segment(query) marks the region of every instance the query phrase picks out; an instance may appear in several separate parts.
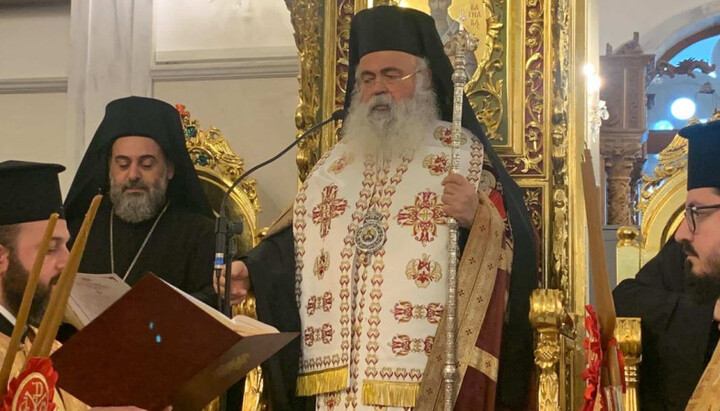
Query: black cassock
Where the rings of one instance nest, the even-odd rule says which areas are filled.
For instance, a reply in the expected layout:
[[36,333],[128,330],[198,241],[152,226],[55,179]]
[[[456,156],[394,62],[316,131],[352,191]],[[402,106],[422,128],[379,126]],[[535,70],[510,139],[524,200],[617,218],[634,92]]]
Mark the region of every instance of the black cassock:
[[0,333],[1,333],[9,337],[11,337],[14,327],[14,326],[4,315],[0,314]]
[[[252,286],[257,301],[256,309],[259,320],[275,327],[284,332],[300,332],[301,328],[299,313],[296,303],[294,274],[295,270],[294,244],[292,226],[288,226],[274,235],[267,237],[254,248],[242,259],[248,268]],[[299,361],[301,350],[300,344],[301,338],[296,338],[262,365],[269,387],[273,410],[299,410],[314,409],[314,397],[296,397],[295,392]]]
[[[216,306],[216,299],[212,284],[212,276],[214,253],[214,226],[212,220],[205,216],[197,213],[192,213],[174,205],[172,200],[167,210],[158,223],[125,281],[132,286],[147,272],[152,272],[160,278],[212,306]],[[91,230],[79,271],[85,273],[111,273],[109,232],[111,208],[109,200],[104,198]],[[152,226],[155,218],[135,224],[127,223],[113,215],[114,249],[116,274],[122,278],[126,273]],[[82,220],[69,221],[69,228],[74,237],[79,230]]]
[[623,280],[613,292],[617,315],[624,317],[640,317],[642,321],[642,361],[640,369],[640,402],[642,410],[684,410],[704,370],[717,343],[719,334],[717,324],[713,319],[714,301],[700,303],[694,296],[694,283],[686,278],[683,268],[685,257],[680,244],[671,239],[652,260],[642,267],[634,279]]

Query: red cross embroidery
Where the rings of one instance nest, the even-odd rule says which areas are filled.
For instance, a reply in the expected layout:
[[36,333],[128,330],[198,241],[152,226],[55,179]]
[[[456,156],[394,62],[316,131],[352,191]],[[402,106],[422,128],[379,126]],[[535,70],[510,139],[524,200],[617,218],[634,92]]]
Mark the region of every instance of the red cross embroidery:
[[330,224],[332,219],[342,215],[346,211],[347,205],[347,200],[341,198],[337,198],[338,187],[332,184],[325,187],[322,192],[322,201],[312,209],[312,221],[316,224],[320,224],[320,234],[321,238],[326,237],[330,229]]
[[414,205],[410,206],[405,206],[399,211],[396,219],[398,224],[402,226],[413,226],[413,237],[424,245],[434,240],[437,234],[437,225],[447,225],[447,216],[442,209],[442,205],[438,200],[438,195],[429,190],[416,194]]

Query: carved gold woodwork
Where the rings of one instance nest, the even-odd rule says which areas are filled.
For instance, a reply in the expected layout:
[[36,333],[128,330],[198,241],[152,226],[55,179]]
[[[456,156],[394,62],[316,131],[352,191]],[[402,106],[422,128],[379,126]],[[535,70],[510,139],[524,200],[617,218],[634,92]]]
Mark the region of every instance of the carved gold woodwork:
[[[457,13],[450,17],[457,18],[463,10],[467,17],[485,19],[478,58],[478,69],[467,86],[466,92],[479,120],[484,123],[488,136],[508,169],[522,188],[534,224],[540,236],[542,287],[559,289],[561,304],[574,324],[583,324],[586,281],[584,214],[579,169],[588,115],[583,107],[586,100],[585,81],[576,69],[588,60],[586,44],[596,39],[586,39],[587,0],[454,0],[450,10]],[[285,0],[291,13],[301,60],[299,113],[304,114],[305,121],[297,124],[300,132],[342,105],[347,77],[347,38],[351,15],[369,6],[367,0],[332,0],[296,1]],[[583,384],[579,377],[584,365],[580,337],[574,338],[580,331],[567,324],[567,329],[556,338],[560,347],[557,364],[558,409],[574,410],[582,399]],[[337,131],[330,128],[310,144],[300,148],[298,155],[301,179],[312,165],[337,140]],[[427,10],[427,0],[404,0],[403,5]],[[375,0],[373,5],[394,4],[395,0]]]
[[538,411],[553,411],[560,410],[560,391],[558,371],[558,365],[561,353],[560,332],[560,327],[566,315],[561,298],[562,294],[560,290],[540,289],[533,292],[530,302],[530,321],[539,334],[535,352],[535,362],[540,370],[538,394]]
[[[211,207],[217,211],[224,192],[245,170],[243,158],[235,154],[220,131],[215,126],[207,130],[202,129],[198,120],[191,118],[190,112],[186,111],[183,105],[176,106],[180,112],[185,135],[186,146]],[[241,182],[231,193],[228,208],[228,217],[235,220],[243,219],[244,229],[237,242],[238,251],[244,251],[251,248],[256,244],[258,239],[257,214],[261,209],[256,190],[256,181],[250,177]]]
[[638,394],[639,380],[639,368],[641,361],[642,348],[641,329],[641,323],[640,318],[627,318],[619,317],[616,321],[615,335],[618,345],[624,356],[626,391],[623,397],[624,411],[639,411],[639,398]]
[[[298,136],[317,123],[317,117],[320,106],[320,68],[319,64],[321,20],[319,13],[320,0],[286,0],[286,4],[291,14],[291,19],[294,30],[294,36],[297,47],[300,67],[298,77],[299,85],[299,101],[295,114],[295,123],[298,130]],[[300,181],[305,178],[318,158],[319,139],[317,133],[300,143],[296,159]]]
[[640,241],[639,243],[640,230],[634,226],[620,226],[617,231],[618,242],[616,246],[616,276],[618,285],[623,280],[634,277],[641,267],[640,262]]
[[652,176],[643,175],[638,209],[641,214],[640,229],[641,235],[639,265],[643,264],[656,255],[664,244],[673,234],[682,221],[686,195],[687,173],[687,140],[677,135],[667,147],[658,154],[659,163],[655,168]]

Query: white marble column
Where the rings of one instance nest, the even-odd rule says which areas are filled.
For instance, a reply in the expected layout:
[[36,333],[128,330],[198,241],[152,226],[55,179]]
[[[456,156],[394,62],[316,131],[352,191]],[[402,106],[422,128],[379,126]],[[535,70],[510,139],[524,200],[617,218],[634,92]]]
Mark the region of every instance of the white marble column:
[[68,168],[70,173],[74,173],[104,113],[105,106],[110,100],[130,95],[149,96],[153,93],[150,71],[152,60],[152,25],[153,9],[152,0],[78,0],[71,3],[71,46],[68,76],[68,118],[67,125],[68,147]]

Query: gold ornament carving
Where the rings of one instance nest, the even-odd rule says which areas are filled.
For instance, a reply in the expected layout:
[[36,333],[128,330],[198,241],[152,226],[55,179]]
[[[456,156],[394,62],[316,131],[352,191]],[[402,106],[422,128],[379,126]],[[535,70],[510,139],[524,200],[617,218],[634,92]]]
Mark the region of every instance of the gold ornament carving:
[[542,175],[544,166],[543,143],[545,132],[545,35],[545,5],[543,0],[525,0],[525,21],[524,78],[525,88],[523,117],[524,121],[525,150],[523,155],[518,157],[505,157],[505,164],[509,172],[516,175]]
[[503,104],[503,90],[504,82],[503,77],[505,49],[500,37],[505,27],[503,20],[503,13],[505,9],[505,0],[483,0],[482,3],[486,13],[487,32],[485,37],[484,56],[480,59],[476,73],[465,87],[467,97],[477,117],[486,127],[487,138],[491,141],[503,140],[497,132],[503,120],[504,113]]
[[639,243],[638,239],[640,234],[640,232],[638,228],[634,226],[622,226],[617,229],[616,235],[618,239],[617,248],[630,246],[633,247],[639,247]]
[[[213,126],[208,130],[201,129],[198,121],[190,117],[190,113],[186,111],[184,106],[178,105],[185,133],[186,146],[192,161],[197,169],[210,169],[232,182],[244,173],[244,160],[235,154],[220,131]],[[260,211],[260,207],[257,196],[256,183],[254,179],[249,178],[240,183],[240,188],[246,195],[254,215],[255,212]]]
[[623,397],[624,406],[624,410],[629,411],[637,411],[639,408],[639,398],[638,394],[639,380],[639,368],[641,361],[642,348],[641,329],[641,318],[627,318],[619,317],[616,321],[615,335],[618,345],[624,356],[626,389],[626,393]]
[[538,232],[538,237],[543,238],[544,227],[543,226],[543,198],[544,192],[543,187],[522,187],[524,195],[524,200],[529,212],[531,221],[533,225]]
[[661,188],[665,182],[675,175],[687,169],[688,140],[676,135],[669,145],[658,154],[659,163],[655,168],[652,176],[644,175],[642,177],[643,184],[638,205],[638,212],[644,212],[653,194]]
[[572,308],[572,282],[569,270],[569,207],[568,194],[569,190],[568,171],[568,158],[569,154],[568,141],[568,119],[569,105],[568,101],[570,65],[569,28],[569,7],[566,1],[558,1],[555,11],[556,26],[560,29],[552,44],[555,54],[555,58],[553,62],[553,113],[551,121],[552,161],[552,174],[553,192],[552,196],[553,220],[550,228],[552,237],[551,278],[547,287],[557,287],[563,292],[563,300]]
[[[298,52],[300,68],[298,78],[300,86],[299,93],[300,100],[295,113],[295,123],[298,130],[298,136],[316,124],[316,120],[320,106],[320,68],[319,64],[320,50],[320,32],[321,22],[319,14],[319,0],[286,0],[286,4],[291,14],[291,19],[294,30],[294,36]],[[318,159],[319,132],[300,142],[296,159],[298,170],[298,174],[301,181],[305,179],[311,168]]]
[[560,338],[560,327],[566,315],[562,303],[560,290],[538,289],[533,292],[530,301],[530,321],[538,333],[538,340],[535,352],[535,363],[540,370],[538,398],[538,411],[559,411],[559,389],[558,366],[561,351]]

